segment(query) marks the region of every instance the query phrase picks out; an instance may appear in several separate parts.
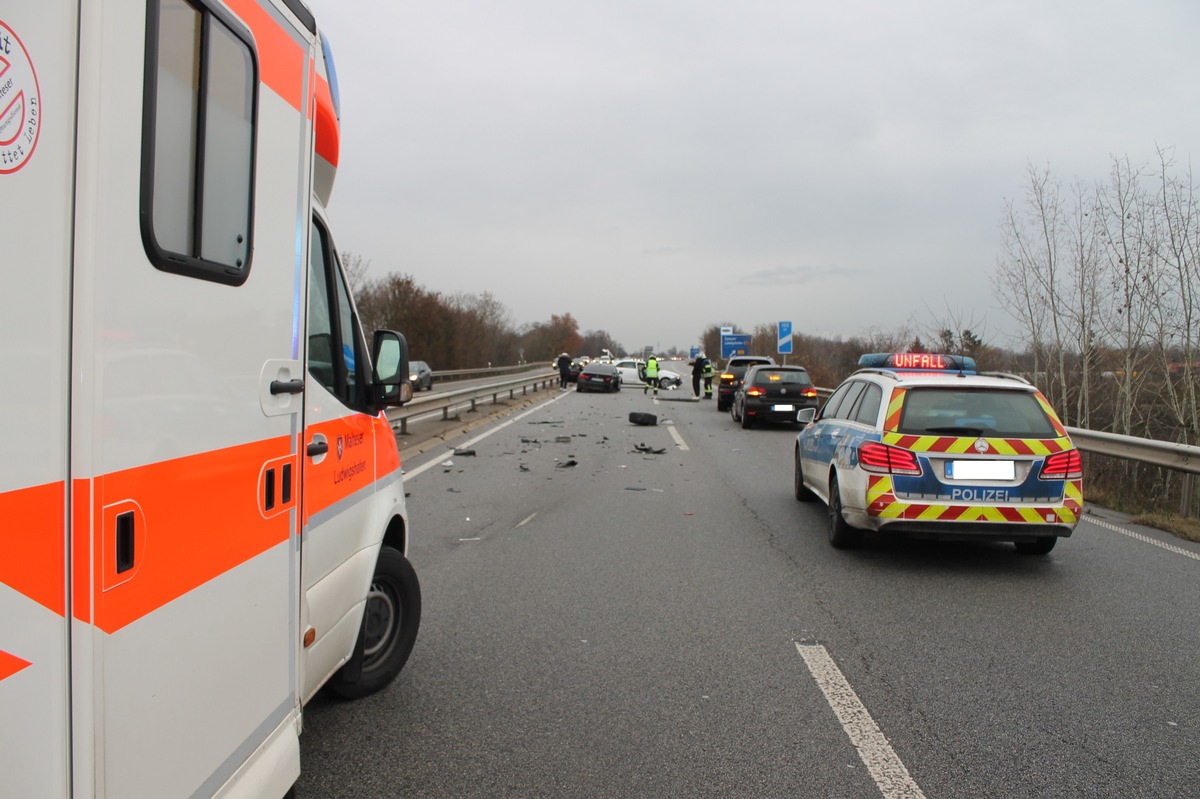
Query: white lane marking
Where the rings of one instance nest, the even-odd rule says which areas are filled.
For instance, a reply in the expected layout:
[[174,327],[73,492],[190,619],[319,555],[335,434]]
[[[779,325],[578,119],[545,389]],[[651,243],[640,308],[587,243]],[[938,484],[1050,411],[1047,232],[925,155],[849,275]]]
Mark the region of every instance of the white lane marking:
[[[524,418],[544,408],[550,404],[558,401],[568,396],[568,392],[560,392],[558,396],[552,398],[498,425],[484,433],[458,445],[457,449],[465,449]],[[435,458],[427,463],[410,470],[405,470],[404,475],[405,480],[413,478],[441,463],[441,459]]]
[[879,728],[824,646],[797,643],[796,647],[875,782],[885,799],[924,799],[924,795],[900,760]]
[[668,428],[671,435],[679,447],[683,451],[689,451],[689,448],[683,439],[681,435],[674,426]]
[[1174,545],[1163,542],[1151,537],[1119,526],[1108,522],[1084,516],[1084,521],[1127,536],[1132,538],[1193,559],[1200,560],[1200,554]]
[[529,522],[537,516],[537,512],[534,512],[522,520],[516,525],[514,529],[519,528],[523,526]]

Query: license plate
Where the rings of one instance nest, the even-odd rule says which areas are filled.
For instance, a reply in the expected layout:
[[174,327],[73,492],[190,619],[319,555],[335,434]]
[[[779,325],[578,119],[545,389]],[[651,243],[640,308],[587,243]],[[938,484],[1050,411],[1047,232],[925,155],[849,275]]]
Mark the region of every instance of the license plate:
[[794,411],[795,409],[794,405],[790,404],[776,404],[772,406],[772,411]]
[[1010,460],[956,460],[946,462],[945,474],[948,479],[965,480],[1015,480],[1015,462]]

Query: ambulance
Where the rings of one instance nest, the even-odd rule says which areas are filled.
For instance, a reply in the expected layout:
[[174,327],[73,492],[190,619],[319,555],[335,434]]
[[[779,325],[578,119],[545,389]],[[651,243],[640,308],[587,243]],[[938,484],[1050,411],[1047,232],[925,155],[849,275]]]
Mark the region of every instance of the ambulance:
[[339,161],[339,102],[332,56],[303,0],[9,0],[0,5],[0,194],[5,276],[0,308],[0,796],[39,799],[59,797],[283,797],[298,779],[303,706],[323,687],[351,699],[381,690],[399,673],[413,648],[420,620],[421,588],[406,554],[410,535],[398,448],[382,410],[411,399],[405,340],[389,330],[364,338],[324,212]]

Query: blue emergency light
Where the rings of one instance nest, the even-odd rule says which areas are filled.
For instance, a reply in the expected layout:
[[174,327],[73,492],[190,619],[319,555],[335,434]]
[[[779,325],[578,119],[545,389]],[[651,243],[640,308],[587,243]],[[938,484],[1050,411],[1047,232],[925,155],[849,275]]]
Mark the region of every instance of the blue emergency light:
[[858,364],[860,368],[880,368],[909,371],[940,372],[954,372],[964,374],[975,374],[976,366],[974,359],[966,356],[931,353],[897,353],[875,353],[865,354],[860,357]]

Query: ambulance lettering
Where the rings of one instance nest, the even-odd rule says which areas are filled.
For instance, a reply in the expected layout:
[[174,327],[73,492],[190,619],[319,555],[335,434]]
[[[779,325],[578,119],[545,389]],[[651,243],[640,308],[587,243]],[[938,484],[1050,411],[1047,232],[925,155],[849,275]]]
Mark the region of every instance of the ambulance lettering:
[[950,497],[952,501],[989,503],[994,502],[1010,502],[1008,489],[964,488],[953,488]]

